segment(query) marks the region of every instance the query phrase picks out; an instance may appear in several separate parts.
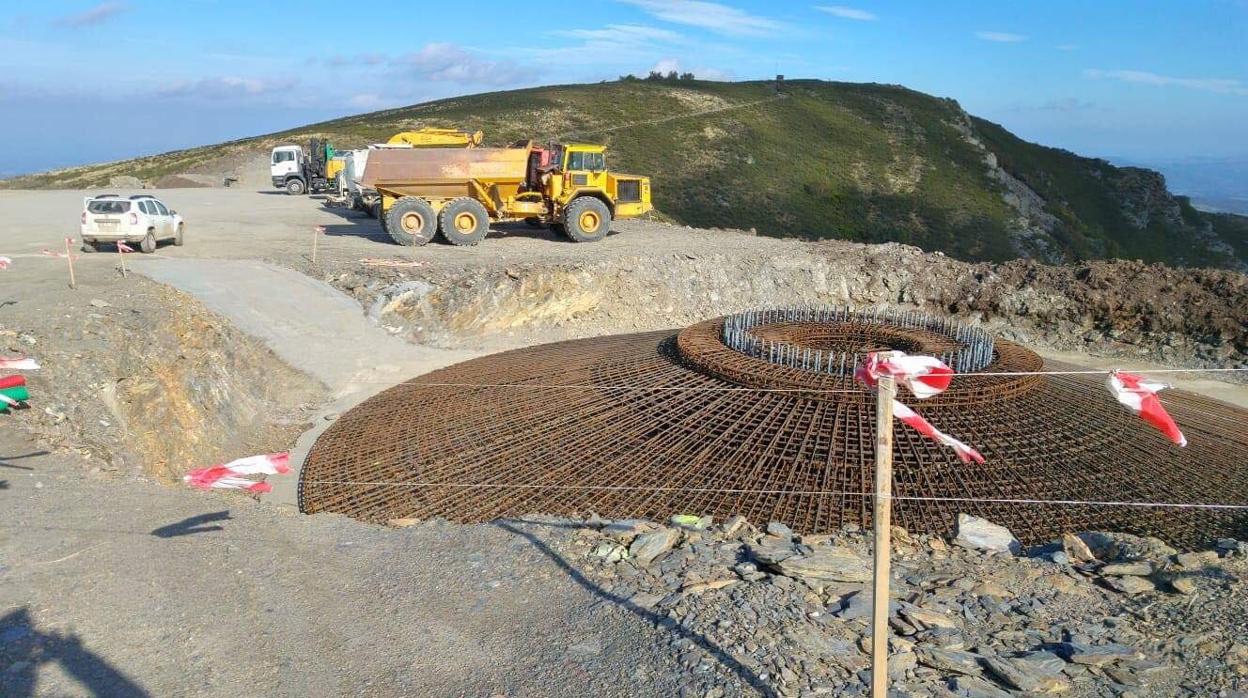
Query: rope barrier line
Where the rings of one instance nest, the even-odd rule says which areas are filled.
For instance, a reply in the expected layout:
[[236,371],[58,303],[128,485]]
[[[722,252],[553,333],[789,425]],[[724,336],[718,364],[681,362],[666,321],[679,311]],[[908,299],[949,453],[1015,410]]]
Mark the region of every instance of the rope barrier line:
[[[874,492],[859,492],[812,490],[711,488],[658,487],[597,485],[549,485],[527,484],[405,482],[373,481],[305,480],[302,484],[373,486],[430,487],[501,489],[523,489],[597,491],[631,491],[808,496],[843,496],[874,497],[879,496]],[[1100,500],[1064,500],[983,498],[965,497],[932,497],[897,495],[883,495],[884,498],[901,501],[963,502],[972,503],[1031,504],[1143,507],[1226,510],[1248,510],[1248,504],[1226,504],[1122,501]]]
[[[868,392],[864,389],[786,388],[687,386],[652,386],[609,384],[564,384],[447,382],[413,383],[408,380],[399,382],[381,381],[352,381],[352,383],[418,387],[497,388],[561,389],[661,391],[778,393],[816,393],[825,394],[842,393],[846,394]],[[1075,375],[1108,375],[1114,371],[1139,374],[1206,372],[1248,372],[1248,367],[1210,368],[1116,369],[1018,372],[1001,372],[955,373],[952,378],[981,377],[1058,376]]]

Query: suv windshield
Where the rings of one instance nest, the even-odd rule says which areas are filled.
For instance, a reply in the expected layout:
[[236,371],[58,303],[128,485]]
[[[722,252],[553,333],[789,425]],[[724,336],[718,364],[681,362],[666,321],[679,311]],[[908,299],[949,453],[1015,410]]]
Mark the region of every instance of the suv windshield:
[[95,214],[121,214],[130,210],[130,201],[107,199],[89,201],[87,208],[88,212]]

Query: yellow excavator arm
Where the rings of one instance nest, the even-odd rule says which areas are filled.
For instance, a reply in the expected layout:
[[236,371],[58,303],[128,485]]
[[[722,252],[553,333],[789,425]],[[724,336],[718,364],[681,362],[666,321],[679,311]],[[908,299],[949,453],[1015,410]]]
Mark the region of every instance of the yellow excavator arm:
[[480,145],[483,140],[483,132],[479,130],[473,133],[443,128],[423,128],[418,130],[406,131],[395,134],[386,143],[390,145],[408,145],[415,148],[428,147],[462,147],[471,148]]

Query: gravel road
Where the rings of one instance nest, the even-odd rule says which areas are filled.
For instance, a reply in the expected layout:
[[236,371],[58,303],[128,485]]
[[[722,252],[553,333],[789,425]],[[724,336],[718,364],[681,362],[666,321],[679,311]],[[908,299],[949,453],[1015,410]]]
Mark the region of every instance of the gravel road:
[[516,523],[465,527],[433,523],[393,531],[334,516],[303,516],[234,496],[90,477],[74,455],[46,453],[7,427],[0,435],[0,696],[239,696],[243,695],[480,696],[669,696],[677,693],[682,674],[653,625],[641,616],[607,609],[600,590],[569,567],[553,548],[573,531],[550,525]]

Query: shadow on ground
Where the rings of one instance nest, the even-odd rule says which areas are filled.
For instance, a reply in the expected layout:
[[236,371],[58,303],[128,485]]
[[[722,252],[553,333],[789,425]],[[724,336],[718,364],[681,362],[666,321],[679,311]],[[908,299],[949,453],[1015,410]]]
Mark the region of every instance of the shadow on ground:
[[207,525],[213,522],[230,520],[230,515],[228,510],[206,513],[190,517],[178,522],[154,529],[150,534],[160,538],[169,538],[223,530],[221,525]]
[[42,665],[55,664],[76,680],[93,696],[113,698],[129,698],[151,695],[138,684],[98,655],[85,647],[78,635],[36,630],[28,608],[20,608],[0,617],[0,653],[7,669],[0,677],[0,694],[9,698],[28,698],[45,692],[37,691],[38,671]]
[[728,654],[721,648],[702,635],[686,628],[673,619],[660,615],[638,605],[625,598],[608,592],[587,578],[561,555],[536,536],[518,527],[536,525],[566,528],[581,528],[576,525],[502,519],[495,521],[493,525],[525,539],[558,566],[575,582],[601,600],[612,603],[629,611],[660,629],[692,641],[713,657],[719,663],[768,698],[773,698],[778,695],[752,670]]

